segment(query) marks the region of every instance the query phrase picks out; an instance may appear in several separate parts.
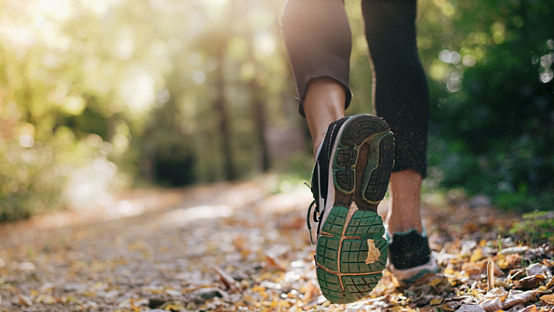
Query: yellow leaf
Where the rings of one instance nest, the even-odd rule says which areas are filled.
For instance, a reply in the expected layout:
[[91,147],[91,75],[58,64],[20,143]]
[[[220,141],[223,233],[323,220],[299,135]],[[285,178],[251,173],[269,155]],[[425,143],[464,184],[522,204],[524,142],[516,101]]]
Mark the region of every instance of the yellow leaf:
[[483,258],[482,251],[480,248],[477,248],[473,253],[470,259],[471,262],[476,262],[482,259]]
[[441,299],[437,298],[433,299],[428,303],[431,305],[437,305],[441,303],[442,301]]
[[442,282],[442,279],[437,277],[437,278],[432,279],[430,283],[432,287],[436,287],[438,285]]

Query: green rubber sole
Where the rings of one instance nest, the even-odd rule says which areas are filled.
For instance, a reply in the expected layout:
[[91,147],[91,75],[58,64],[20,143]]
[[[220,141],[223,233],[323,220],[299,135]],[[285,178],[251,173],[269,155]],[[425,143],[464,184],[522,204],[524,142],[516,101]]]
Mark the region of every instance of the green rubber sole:
[[362,298],[372,291],[381,278],[386,264],[388,250],[386,241],[383,237],[384,231],[382,220],[375,212],[358,210],[350,214],[348,208],[338,206],[333,208],[321,230],[322,235],[318,239],[316,250],[316,272],[321,291],[330,302],[337,303],[348,303],[356,301]]
[[393,164],[394,137],[389,127],[382,119],[367,115],[356,115],[346,122],[342,133],[338,140],[332,168],[335,191],[335,203],[321,228],[316,247],[316,272],[322,294],[332,303],[350,303],[358,300],[370,293],[380,280],[387,261],[388,249],[384,233],[383,221],[376,211],[379,203],[385,195]]

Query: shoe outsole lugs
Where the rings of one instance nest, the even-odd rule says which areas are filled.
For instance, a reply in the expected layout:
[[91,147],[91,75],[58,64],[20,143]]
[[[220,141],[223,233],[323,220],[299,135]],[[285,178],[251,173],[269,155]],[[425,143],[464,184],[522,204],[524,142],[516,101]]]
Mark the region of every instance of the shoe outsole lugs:
[[335,199],[333,207],[322,225],[316,248],[316,269],[318,281],[323,295],[332,303],[347,303],[357,301],[369,293],[379,282],[387,261],[387,243],[383,236],[384,230],[382,219],[377,213],[377,206],[385,195],[393,163],[394,137],[389,127],[382,119],[367,115],[358,115],[347,120],[343,130],[336,142],[336,151],[332,164],[335,192]]

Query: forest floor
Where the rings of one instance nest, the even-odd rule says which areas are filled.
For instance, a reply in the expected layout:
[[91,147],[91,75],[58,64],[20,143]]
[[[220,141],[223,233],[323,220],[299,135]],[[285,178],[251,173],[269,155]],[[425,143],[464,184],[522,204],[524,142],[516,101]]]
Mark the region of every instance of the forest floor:
[[[312,198],[307,187],[270,175],[243,182],[225,183],[168,190],[158,189],[133,191],[120,197],[113,206],[89,210],[59,212],[12,224],[0,225],[0,311],[311,311],[552,311],[554,283],[551,273],[554,269],[553,248],[548,241],[535,240],[522,243],[521,237],[505,234],[514,225],[523,222],[521,215],[495,210],[484,197],[467,199],[455,191],[444,194],[425,194],[423,213],[432,248],[436,254],[442,273],[427,278],[424,282],[406,289],[397,288],[388,271],[373,292],[362,301],[346,305],[332,305],[321,296],[315,276],[312,248],[309,243],[305,224],[306,210]],[[554,218],[550,213],[542,218]]]

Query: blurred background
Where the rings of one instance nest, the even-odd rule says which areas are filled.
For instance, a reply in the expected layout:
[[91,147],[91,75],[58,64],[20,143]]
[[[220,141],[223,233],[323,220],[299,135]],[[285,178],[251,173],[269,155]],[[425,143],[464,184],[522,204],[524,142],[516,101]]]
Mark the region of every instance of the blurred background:
[[[311,168],[310,141],[304,122],[297,112],[294,85],[278,27],[283,0],[0,0],[0,221],[11,221],[58,209],[110,203],[112,194],[133,188],[157,186],[170,187],[226,180],[247,179],[268,170],[308,180]],[[418,47],[429,81],[432,111],[427,189],[457,189],[469,195],[484,194],[501,208],[522,210],[551,209],[554,201],[554,70],[554,2],[549,0],[419,0]],[[360,1],[348,0],[346,4],[353,34],[351,87],[355,94],[349,113],[371,112],[371,75],[360,10]]]

